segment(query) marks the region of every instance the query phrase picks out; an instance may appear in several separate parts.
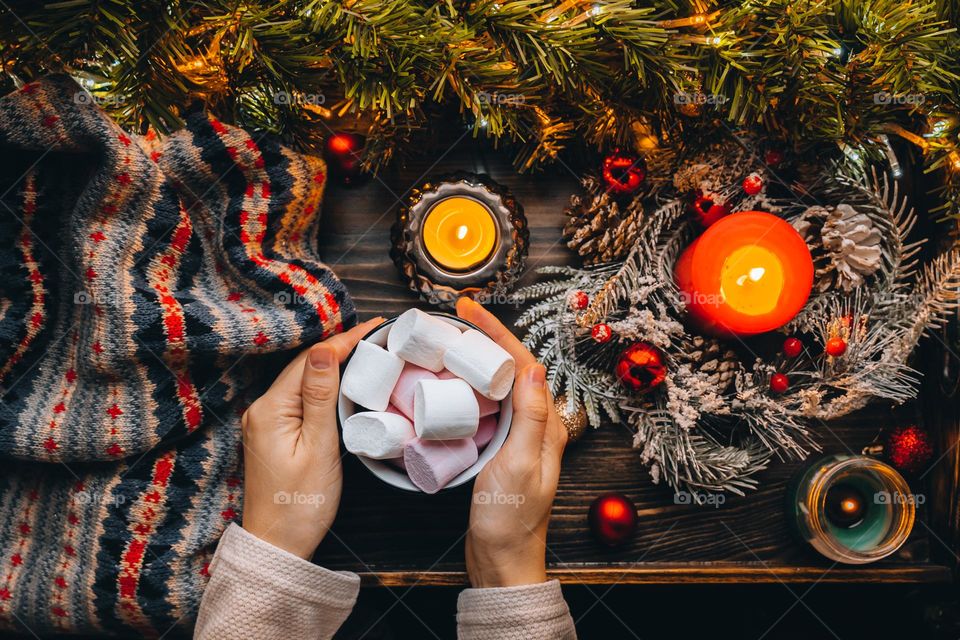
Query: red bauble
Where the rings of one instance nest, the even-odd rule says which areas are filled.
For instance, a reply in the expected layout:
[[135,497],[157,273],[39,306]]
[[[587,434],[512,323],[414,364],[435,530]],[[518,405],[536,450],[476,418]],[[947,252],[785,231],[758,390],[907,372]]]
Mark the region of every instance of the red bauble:
[[640,187],[647,174],[643,160],[635,156],[616,151],[603,159],[602,170],[602,176],[608,193],[616,195],[628,195],[636,192]]
[[786,392],[789,387],[789,378],[784,374],[780,373],[776,373],[771,376],[770,383],[770,388],[772,392],[779,394]]
[[785,155],[783,151],[775,148],[771,148],[766,151],[764,155],[764,163],[773,168],[779,167],[785,161]]
[[567,302],[571,309],[576,310],[585,310],[589,304],[589,296],[583,291],[578,290],[572,292],[568,295]]
[[732,209],[728,204],[716,204],[711,196],[698,192],[692,205],[692,208],[702,226],[708,227],[727,215],[731,213]]
[[635,505],[624,495],[617,493],[610,493],[599,496],[590,504],[588,520],[592,533],[600,542],[609,546],[616,546],[622,544],[632,537],[636,529],[637,521],[637,515]]
[[782,349],[785,355],[790,358],[794,358],[800,355],[803,349],[803,344],[797,337],[789,337],[784,341]]
[[335,133],[326,138],[324,150],[330,173],[348,185],[359,180],[366,175],[362,168],[361,159],[364,140],[362,136],[351,133]]
[[884,453],[891,464],[900,471],[907,474],[914,474],[922,471],[933,456],[934,451],[928,432],[914,425],[897,428],[891,431],[887,437],[884,449]]
[[763,180],[758,174],[754,173],[746,177],[743,181],[742,186],[746,194],[752,196],[759,194],[763,188]]
[[827,340],[825,347],[825,352],[830,356],[835,357],[839,357],[843,355],[847,349],[847,345],[846,341],[839,337],[834,337]]
[[650,391],[662,383],[666,376],[666,367],[662,351],[653,345],[643,342],[639,342],[630,346],[621,354],[615,367],[615,375],[622,383],[633,391],[642,392]]
[[598,323],[591,328],[591,338],[598,343],[605,343],[611,340],[613,333],[609,325],[605,323]]

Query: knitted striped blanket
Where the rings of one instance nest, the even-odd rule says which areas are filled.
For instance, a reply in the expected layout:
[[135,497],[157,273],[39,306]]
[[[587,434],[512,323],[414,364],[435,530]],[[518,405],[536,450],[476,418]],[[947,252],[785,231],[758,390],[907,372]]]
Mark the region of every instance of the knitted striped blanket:
[[320,205],[326,178],[324,163],[199,114],[189,118],[185,129],[164,139],[124,133],[69,76],[53,76],[0,99],[0,501],[0,627],[41,635],[75,632],[157,636],[189,634],[206,578],[206,566],[221,532],[241,511],[239,416],[250,399],[289,352],[354,324],[356,312],[343,286],[317,257]]

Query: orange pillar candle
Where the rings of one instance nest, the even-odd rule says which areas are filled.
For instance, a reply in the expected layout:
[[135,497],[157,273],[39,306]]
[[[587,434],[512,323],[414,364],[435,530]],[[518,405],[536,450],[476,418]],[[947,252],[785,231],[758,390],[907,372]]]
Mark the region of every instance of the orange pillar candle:
[[484,263],[494,251],[497,241],[497,226],[490,210],[480,202],[469,197],[451,196],[436,203],[427,213],[424,219],[422,230],[423,245],[430,259],[440,267],[448,271],[457,272],[469,271]]
[[788,323],[805,305],[812,289],[814,270],[812,259],[805,241],[789,223],[769,213],[750,211],[729,215],[712,225],[683,252],[675,267],[675,281],[681,292],[692,320],[706,331],[719,335],[750,335],[774,330]]

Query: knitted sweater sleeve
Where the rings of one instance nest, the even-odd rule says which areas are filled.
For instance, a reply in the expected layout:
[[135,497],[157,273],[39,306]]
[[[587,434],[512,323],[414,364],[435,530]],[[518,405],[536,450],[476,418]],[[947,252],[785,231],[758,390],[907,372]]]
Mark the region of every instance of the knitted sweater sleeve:
[[360,580],[356,574],[330,571],[304,560],[261,540],[235,524],[231,524],[222,536],[209,569],[211,577],[201,601],[194,637],[198,640],[225,640],[255,638],[266,640],[295,637],[315,639],[330,639],[339,628],[352,610],[358,596]]
[[576,640],[575,626],[562,594],[559,581],[554,580],[540,584],[501,588],[465,589],[458,598],[458,640]]

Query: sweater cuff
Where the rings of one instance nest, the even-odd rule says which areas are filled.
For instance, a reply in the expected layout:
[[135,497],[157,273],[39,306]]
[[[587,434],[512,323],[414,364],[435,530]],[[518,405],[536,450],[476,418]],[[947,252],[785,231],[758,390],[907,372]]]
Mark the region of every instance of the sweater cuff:
[[275,590],[299,599],[333,609],[352,610],[359,592],[360,577],[351,572],[336,572],[323,568],[264,541],[250,533],[235,523],[231,523],[223,534],[210,566],[211,574],[215,573],[219,565],[226,565],[231,571],[241,574],[252,582],[262,584],[266,590]]
[[457,619],[461,638],[501,638],[560,639],[575,638],[575,628],[558,580],[553,580],[544,583],[511,587],[467,589],[459,595]]

